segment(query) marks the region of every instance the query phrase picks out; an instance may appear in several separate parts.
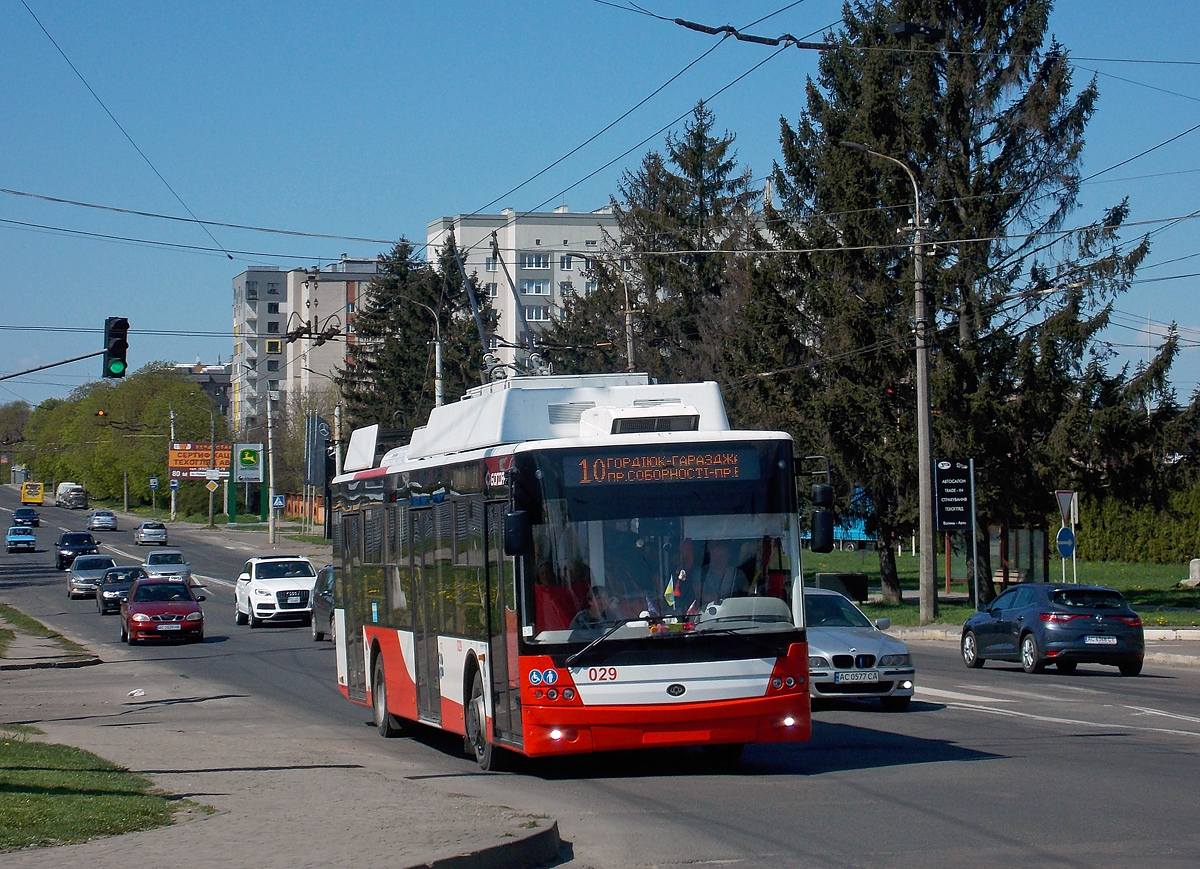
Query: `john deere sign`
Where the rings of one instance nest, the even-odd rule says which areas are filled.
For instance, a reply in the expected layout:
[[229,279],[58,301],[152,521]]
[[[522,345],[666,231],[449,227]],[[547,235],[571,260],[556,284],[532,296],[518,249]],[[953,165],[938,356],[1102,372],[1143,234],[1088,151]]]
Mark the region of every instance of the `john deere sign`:
[[236,444],[234,452],[234,482],[259,483],[263,481],[263,446],[260,442],[253,444]]

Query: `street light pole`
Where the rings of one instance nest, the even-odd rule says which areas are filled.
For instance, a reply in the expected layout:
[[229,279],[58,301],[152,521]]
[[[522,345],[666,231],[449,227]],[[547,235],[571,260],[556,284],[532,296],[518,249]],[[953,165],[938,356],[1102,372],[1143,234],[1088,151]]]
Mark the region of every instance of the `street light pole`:
[[435,331],[435,407],[441,407],[444,402],[444,389],[443,372],[442,339],[440,328],[440,321],[436,312],[431,306],[407,297],[401,297],[406,301],[419,306],[428,311],[434,319]]
[[842,141],[843,146],[894,164],[903,169],[911,181],[914,193],[914,234],[913,239],[915,308],[916,360],[919,484],[919,552],[920,618],[923,623],[932,622],[937,615],[937,593],[935,573],[935,555],[932,482],[931,427],[928,362],[928,328],[926,299],[924,286],[923,231],[920,189],[915,173],[905,162],[870,149],[856,142]]

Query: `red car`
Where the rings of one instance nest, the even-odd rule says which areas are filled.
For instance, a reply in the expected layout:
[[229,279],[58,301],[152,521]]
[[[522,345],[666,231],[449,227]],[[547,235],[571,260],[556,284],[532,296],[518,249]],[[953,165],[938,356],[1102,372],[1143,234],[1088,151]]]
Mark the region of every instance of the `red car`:
[[152,638],[169,638],[202,643],[204,636],[204,617],[199,602],[206,599],[203,595],[195,596],[187,583],[157,579],[142,579],[132,584],[126,599],[121,601],[119,613],[121,640],[133,646],[140,640]]

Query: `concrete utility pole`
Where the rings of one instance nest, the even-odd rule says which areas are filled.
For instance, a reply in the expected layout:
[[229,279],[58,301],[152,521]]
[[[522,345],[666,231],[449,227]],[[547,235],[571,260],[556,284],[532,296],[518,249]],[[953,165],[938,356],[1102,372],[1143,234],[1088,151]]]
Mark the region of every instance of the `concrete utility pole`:
[[[176,488],[172,485],[170,488],[170,521],[174,522],[176,519]],[[172,444],[175,443],[176,434],[175,431],[175,413],[172,406],[169,408],[170,416],[170,439]],[[170,479],[168,475],[168,481],[170,486]]]
[[267,424],[268,440],[267,444],[268,458],[268,496],[269,500],[268,527],[269,542],[272,547],[276,542],[276,512],[273,506],[275,491],[273,436],[273,423],[272,400],[268,392],[267,403]]
[[[210,471],[215,470],[215,415],[210,411]],[[215,490],[209,485],[208,512],[208,528],[214,528],[214,494]],[[210,474],[207,483],[211,484],[213,481]]]
[[905,171],[911,182],[914,193],[914,237],[913,244],[914,268],[916,360],[919,484],[919,551],[920,619],[922,623],[932,622],[937,616],[937,594],[935,570],[935,553],[932,480],[931,427],[928,362],[928,325],[924,284],[923,247],[923,232],[920,189],[915,173],[907,164],[893,157],[874,151],[859,143],[843,141],[842,146],[893,163]]

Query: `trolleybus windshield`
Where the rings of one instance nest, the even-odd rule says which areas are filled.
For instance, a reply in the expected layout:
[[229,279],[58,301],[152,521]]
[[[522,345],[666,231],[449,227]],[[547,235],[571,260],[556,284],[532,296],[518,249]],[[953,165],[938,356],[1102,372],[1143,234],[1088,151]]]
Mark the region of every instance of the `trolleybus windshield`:
[[761,441],[595,449],[546,450],[517,457],[519,479],[537,484],[519,486],[517,498],[533,518],[533,545],[529,563],[523,636],[536,643],[587,643],[611,631],[611,640],[710,632],[773,633],[794,631],[801,618],[801,605],[793,606],[792,585],[800,567],[790,441]]

